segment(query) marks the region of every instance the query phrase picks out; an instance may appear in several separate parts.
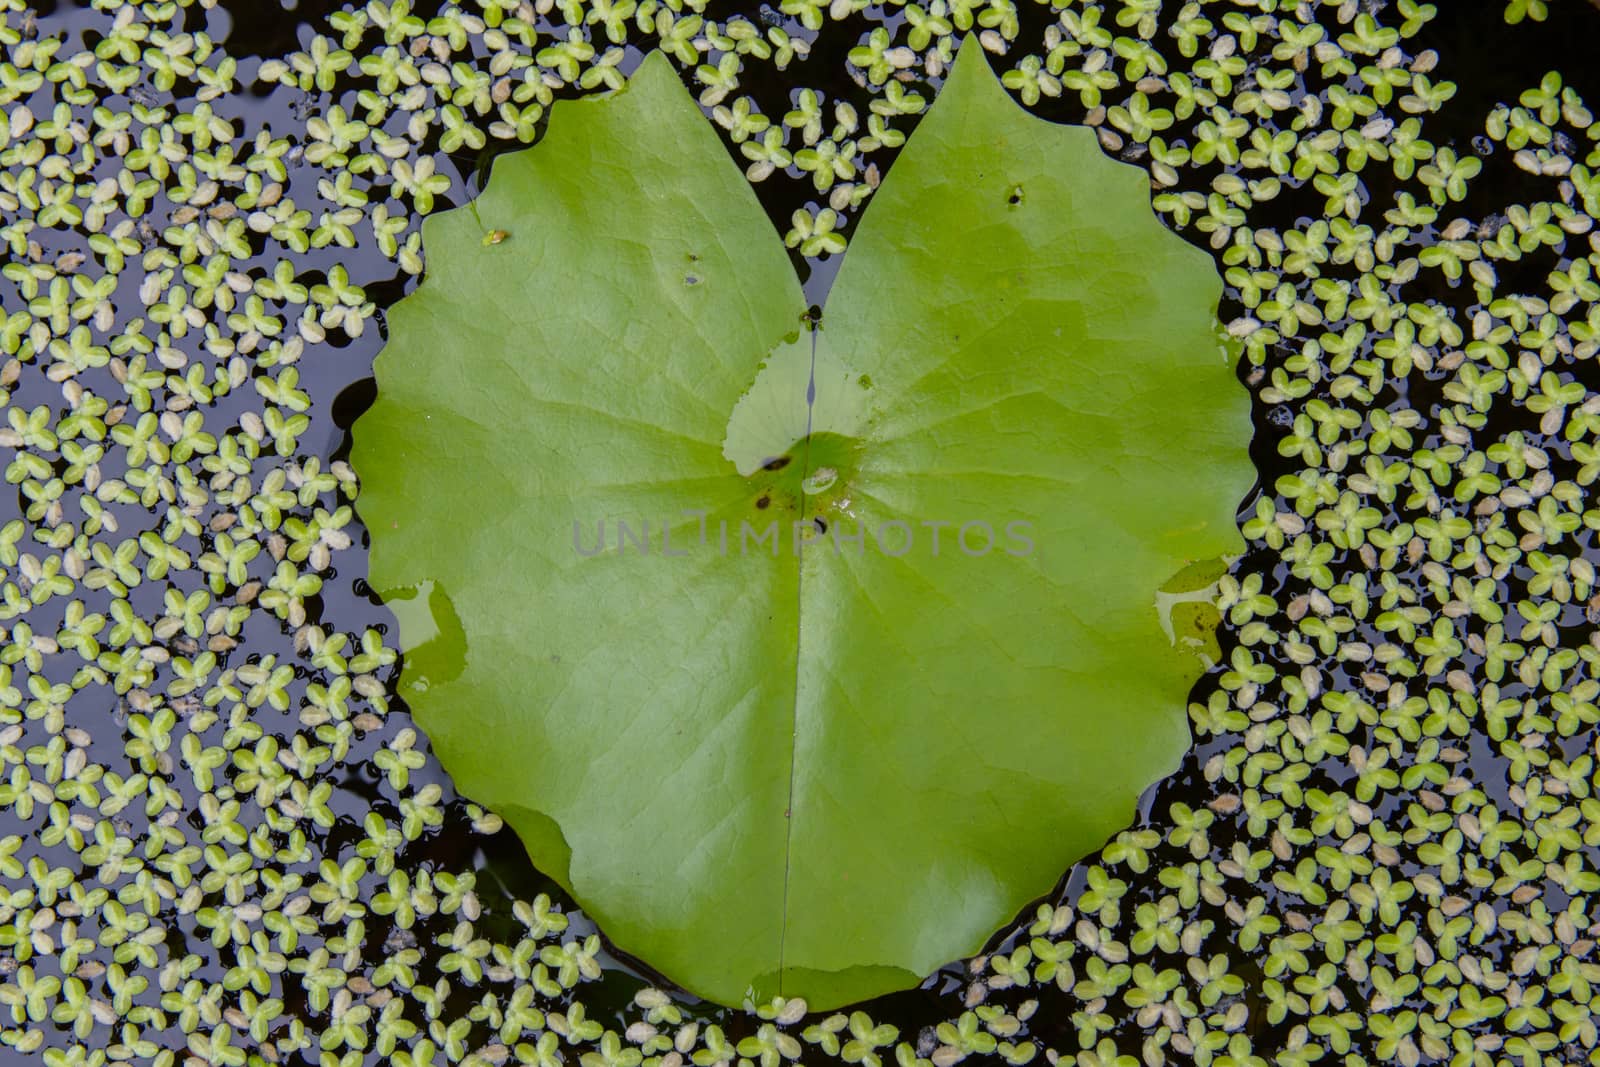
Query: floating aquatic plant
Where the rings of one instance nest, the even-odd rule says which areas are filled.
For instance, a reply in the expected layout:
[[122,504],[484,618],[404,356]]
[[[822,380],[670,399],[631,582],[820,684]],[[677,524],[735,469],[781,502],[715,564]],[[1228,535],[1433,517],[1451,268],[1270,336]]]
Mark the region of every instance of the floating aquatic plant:
[[[0,1017],[5,1045],[51,1062],[604,1063],[932,1062],[1541,1064],[1595,1056],[1595,741],[1594,432],[1596,137],[1583,52],[1592,5],[1563,0],[1506,26],[1504,4],[1316,2],[784,4],[746,15],[689,1],[358,3],[278,36],[260,33],[256,5],[100,0],[88,7],[0,1],[0,407],[0,452],[18,503],[0,521]],[[715,1013],[614,969],[578,913],[504,856],[496,816],[457,799],[395,692],[393,619],[364,596],[360,522],[333,519],[358,490],[339,440],[388,308],[423,267],[420,218],[472,195],[485,155],[537,139],[552,101],[616,84],[635,50],[665,49],[695,89],[720,94],[709,116],[793,246],[809,289],[855,230],[969,30],[1031,110],[1094,127],[1104,150],[1149,168],[1154,207],[1226,272],[1225,316],[1249,363],[1264,489],[1243,514],[1248,553],[1221,582],[1223,660],[1193,695],[1196,753],[1101,851],[987,953],[944,969],[925,994],[822,1015],[793,1000]],[[821,193],[793,155],[827,139],[856,172]]]
[[967,952],[1127,820],[1139,790],[1175,765],[1190,740],[1182,708],[1199,663],[1163,631],[1156,593],[1177,570],[1236,548],[1235,503],[1249,487],[1247,407],[1213,314],[1220,287],[1209,260],[1155,223],[1139,172],[1105,159],[1089,129],[1049,127],[1009,101],[971,38],[933,109],[881,188],[816,324],[769,223],[660,53],[648,58],[621,96],[556,107],[551,130],[534,150],[501,158],[483,196],[426,226],[429,280],[391,312],[376,404],[354,431],[376,586],[444,608],[401,613],[408,663],[401,690],[462,790],[499,812],[616,941],[696,992],[727,1004],[785,994],[824,1008],[905,986]]

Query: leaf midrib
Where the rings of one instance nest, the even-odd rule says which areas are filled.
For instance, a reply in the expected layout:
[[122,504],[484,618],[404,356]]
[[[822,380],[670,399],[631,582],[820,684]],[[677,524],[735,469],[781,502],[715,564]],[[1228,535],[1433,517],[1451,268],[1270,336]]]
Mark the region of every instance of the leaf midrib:
[[[785,813],[785,837],[781,924],[777,972],[777,993],[782,996],[789,911],[789,895],[792,861],[792,838],[795,815],[794,807],[798,758],[798,721],[800,688],[803,594],[803,555],[796,546],[796,611],[794,680],[791,707],[790,766]],[[803,448],[800,460],[800,492],[797,524],[791,532],[796,538],[806,519],[807,495],[802,487],[809,476],[809,455],[814,417],[816,357],[820,323],[813,320],[810,324],[811,355],[807,381],[806,404],[807,415]]]

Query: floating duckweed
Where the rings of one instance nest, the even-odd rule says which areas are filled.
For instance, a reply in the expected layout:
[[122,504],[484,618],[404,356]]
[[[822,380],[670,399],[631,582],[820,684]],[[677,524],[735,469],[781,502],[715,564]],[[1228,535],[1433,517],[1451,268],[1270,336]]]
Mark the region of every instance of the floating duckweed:
[[[350,4],[258,64],[201,30],[212,3],[107,1],[46,15],[0,0],[0,239],[7,248],[0,319],[0,449],[18,502],[0,537],[0,1042],[50,1062],[395,1063],[774,1064],[825,1057],[869,1064],[1033,1063],[1595,1062],[1600,641],[1590,490],[1600,472],[1600,398],[1590,388],[1600,337],[1600,131],[1577,86],[1542,68],[1479,116],[1453,82],[1480,73],[1423,45],[1456,18],[1520,57],[1592,31],[1584,5],[1515,0],[1477,12],[1406,0],[871,4],[790,0],[747,17],[690,0]],[[422,218],[478,189],[491,156],[536,140],[554,100],[618,87],[636,51],[660,45],[675,60],[803,261],[836,256],[969,31],[1027,108],[1094,127],[1107,151],[1150,170],[1154,210],[1215,257],[1229,287],[1222,314],[1259,407],[1264,485],[1240,518],[1251,549],[1218,584],[1222,660],[1194,694],[1195,756],[1132,826],[980,956],[935,975],[921,1006],[884,1002],[818,1018],[795,1000],[718,1013],[614,970],[590,922],[535,882],[496,815],[455,797],[391,687],[400,660],[388,614],[361,598],[356,477],[336,455],[389,306],[423,272]]]

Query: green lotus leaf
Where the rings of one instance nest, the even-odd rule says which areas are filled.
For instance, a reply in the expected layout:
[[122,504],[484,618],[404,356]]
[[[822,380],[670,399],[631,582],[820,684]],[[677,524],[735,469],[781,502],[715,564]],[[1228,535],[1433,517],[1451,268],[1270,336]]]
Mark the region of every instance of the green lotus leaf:
[[428,279],[391,312],[376,401],[354,430],[374,586],[397,604],[406,654],[400,689],[462,792],[505,816],[538,866],[565,885],[616,943],[699,995],[728,1004],[781,993],[822,1009],[911,985],[946,961],[966,955],[1132,817],[1139,792],[1175,767],[1189,741],[1185,710],[1210,609],[1192,594],[1217,577],[1216,558],[1242,549],[1234,509],[1250,484],[1248,404],[1214,317],[1221,287],[1210,259],[1156,222],[1144,173],[1103,156],[1091,131],[1035,120],[1011,102],[969,40],[937,101],[871,201],[819,320],[814,322],[783,247],[743,177],[662,56],[650,55],[622,92],[556,106],[547,138],[499,161],[476,203],[427,220]]

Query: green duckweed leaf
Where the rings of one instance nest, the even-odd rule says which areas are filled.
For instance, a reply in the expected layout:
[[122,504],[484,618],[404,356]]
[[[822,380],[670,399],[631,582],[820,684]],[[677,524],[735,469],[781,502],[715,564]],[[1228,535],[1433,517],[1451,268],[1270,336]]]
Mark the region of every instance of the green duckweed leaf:
[[1221,573],[1214,563],[1161,591],[1184,567],[1240,550],[1234,507],[1250,484],[1248,404],[1214,317],[1221,286],[1208,257],[1160,227],[1141,172],[1103,157],[1090,130],[1045,124],[1015,106],[969,42],[936,103],[871,202],[815,330],[780,239],[662,55],[649,56],[623,92],[557,106],[546,139],[499,161],[475,204],[427,220],[428,280],[392,311],[376,401],[354,432],[374,586],[402,604],[403,693],[463,793],[503,814],[540,868],[559,879],[617,943],[697,993],[725,1004],[782,993],[822,1009],[903,987],[967,953],[1130,819],[1140,791],[1176,766],[1189,741],[1184,709],[1205,627],[1191,595]]

